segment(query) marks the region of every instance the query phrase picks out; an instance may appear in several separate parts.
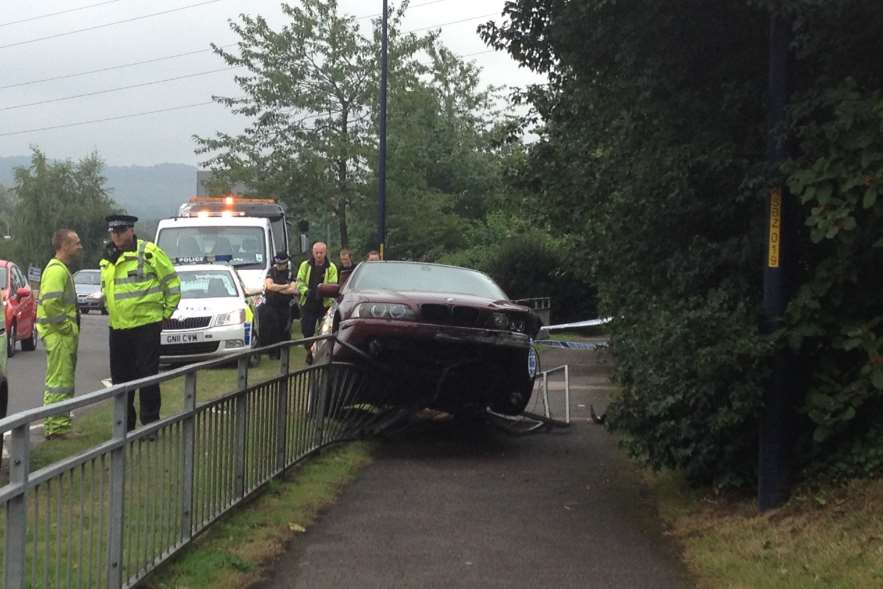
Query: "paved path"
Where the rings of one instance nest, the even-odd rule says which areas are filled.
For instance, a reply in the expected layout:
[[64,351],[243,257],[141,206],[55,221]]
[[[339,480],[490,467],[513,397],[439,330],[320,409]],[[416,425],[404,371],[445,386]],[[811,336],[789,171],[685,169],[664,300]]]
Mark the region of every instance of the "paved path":
[[483,424],[426,424],[385,441],[377,459],[307,533],[294,539],[287,554],[274,564],[271,578],[256,585],[253,589],[310,588],[565,588],[678,588],[691,586],[675,550],[655,515],[652,500],[609,434],[588,420],[588,403],[603,411],[610,388],[603,360],[566,351],[544,354],[544,368],[566,361],[572,364],[574,425],[569,429],[516,438]]

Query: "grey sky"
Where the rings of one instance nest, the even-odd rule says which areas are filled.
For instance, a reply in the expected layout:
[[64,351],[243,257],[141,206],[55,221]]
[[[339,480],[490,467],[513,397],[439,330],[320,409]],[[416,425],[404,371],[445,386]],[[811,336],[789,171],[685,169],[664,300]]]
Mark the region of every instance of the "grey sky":
[[[216,129],[234,133],[242,124],[219,105],[209,105],[102,123],[11,135],[18,131],[112,117],[206,102],[214,95],[237,95],[231,72],[213,73],[150,86],[21,108],[8,108],[31,103],[219,69],[224,65],[215,54],[204,52],[185,57],[37,84],[0,89],[0,156],[27,155],[30,145],[37,145],[53,158],[79,158],[95,150],[110,165],[147,165],[165,162],[196,164],[191,135],[211,135]],[[284,23],[279,0],[51,0],[40,1],[0,0],[0,87],[204,49],[212,42],[223,44],[235,41],[227,22],[241,13],[261,14],[278,28]],[[479,22],[499,20],[505,0],[412,0],[405,23],[406,31],[481,16],[485,18],[441,27],[441,40],[455,52],[464,55],[488,50],[474,31]],[[539,77],[519,67],[504,54],[493,52],[469,57],[484,69],[484,80],[489,84],[514,86],[539,81]],[[20,42],[202,3],[206,4],[158,16],[26,44]],[[338,0],[343,12],[359,16],[374,15],[380,11],[381,0]],[[89,5],[99,6],[60,15],[13,24],[6,23]],[[371,20],[365,19],[359,22],[367,32]]]

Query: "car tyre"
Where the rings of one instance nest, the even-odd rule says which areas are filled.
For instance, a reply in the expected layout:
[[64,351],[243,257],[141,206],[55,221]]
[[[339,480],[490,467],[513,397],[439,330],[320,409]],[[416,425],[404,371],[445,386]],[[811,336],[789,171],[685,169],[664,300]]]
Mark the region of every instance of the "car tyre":
[[7,335],[7,357],[12,358],[16,352],[15,348],[16,336],[16,324],[13,322]]
[[36,348],[37,337],[36,328],[36,324],[34,323],[31,334],[30,338],[22,340],[21,345],[23,351],[34,351]]

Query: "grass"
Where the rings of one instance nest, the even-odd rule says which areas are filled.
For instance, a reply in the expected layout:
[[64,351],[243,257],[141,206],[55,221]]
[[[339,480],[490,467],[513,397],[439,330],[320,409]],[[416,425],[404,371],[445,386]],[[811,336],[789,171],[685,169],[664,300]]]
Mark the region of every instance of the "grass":
[[687,488],[682,479],[670,474],[656,476],[653,483],[658,493],[661,515],[682,547],[685,561],[700,588],[754,589],[877,588],[883,585],[883,480],[861,481],[844,486],[819,489],[799,489],[788,504],[779,510],[759,514],[754,499],[717,497]]
[[292,472],[292,476],[283,481],[274,481],[253,501],[243,509],[238,509],[223,518],[172,561],[147,578],[143,583],[146,588],[161,589],[176,587],[223,589],[241,587],[255,582],[264,576],[266,565],[274,558],[282,555],[289,543],[300,533],[304,533],[315,520],[321,510],[331,504],[341,491],[371,459],[372,444],[368,442],[356,442],[336,447],[323,453]]
[[[43,583],[69,581],[91,584],[93,572],[97,574],[108,565],[101,560],[107,546],[109,460],[95,459],[35,488],[28,501],[27,576],[36,584],[42,576]],[[359,444],[325,454],[320,462],[304,469],[307,479],[288,486],[271,480],[269,492],[260,492],[255,515],[249,510],[236,510],[236,515],[222,517],[204,538],[214,537],[215,526],[224,530],[233,547],[213,548],[209,540],[199,541],[206,549],[191,547],[184,558],[198,564],[185,566],[205,571],[198,576],[212,579],[224,586],[239,586],[238,581],[229,581],[227,575],[253,574],[260,562],[275,555],[280,545],[279,517],[289,517],[289,531],[308,525],[320,507],[332,500],[337,491],[368,458],[368,445]],[[127,450],[125,553],[123,565],[126,577],[136,573],[166,546],[177,543],[183,524],[178,507],[182,491],[181,424],[161,429],[157,442],[135,441]],[[194,521],[217,512],[236,497],[233,492],[233,406],[230,400],[201,413],[206,433],[197,439],[194,479]],[[30,455],[32,471],[86,451],[111,438],[112,404],[110,400],[80,412],[73,418],[73,435],[36,446]],[[249,415],[247,456],[271,448],[274,414],[268,396],[254,396],[253,414]],[[237,374],[236,368],[200,370],[197,379],[197,403],[203,403],[236,390]],[[178,414],[183,408],[184,377],[161,383],[162,417]],[[251,386],[278,376],[279,362],[266,360],[248,372]],[[246,480],[258,481],[271,466],[267,459],[246,468]],[[298,347],[292,353],[291,370],[303,368],[303,350]],[[231,537],[230,530],[244,520],[244,527]],[[0,533],[4,533],[5,521],[0,521]],[[294,438],[289,438],[290,443],[303,445]]]

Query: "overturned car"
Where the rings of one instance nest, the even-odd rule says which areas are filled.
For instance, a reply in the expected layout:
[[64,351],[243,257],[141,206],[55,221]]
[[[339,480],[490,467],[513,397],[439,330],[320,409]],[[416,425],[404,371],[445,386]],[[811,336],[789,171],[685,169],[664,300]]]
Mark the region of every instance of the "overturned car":
[[338,342],[332,339],[320,341],[314,346],[316,362],[331,361],[361,364],[374,382],[360,393],[359,402],[397,405],[416,408],[430,407],[453,413],[481,412],[488,407],[497,412],[513,415],[522,412],[531,395],[536,365],[530,342],[540,328],[540,321],[529,308],[512,303],[498,285],[488,276],[475,270],[445,265],[414,262],[377,261],[360,263],[345,285],[327,284],[319,286],[320,294],[335,299],[320,327],[321,335],[336,334]]

